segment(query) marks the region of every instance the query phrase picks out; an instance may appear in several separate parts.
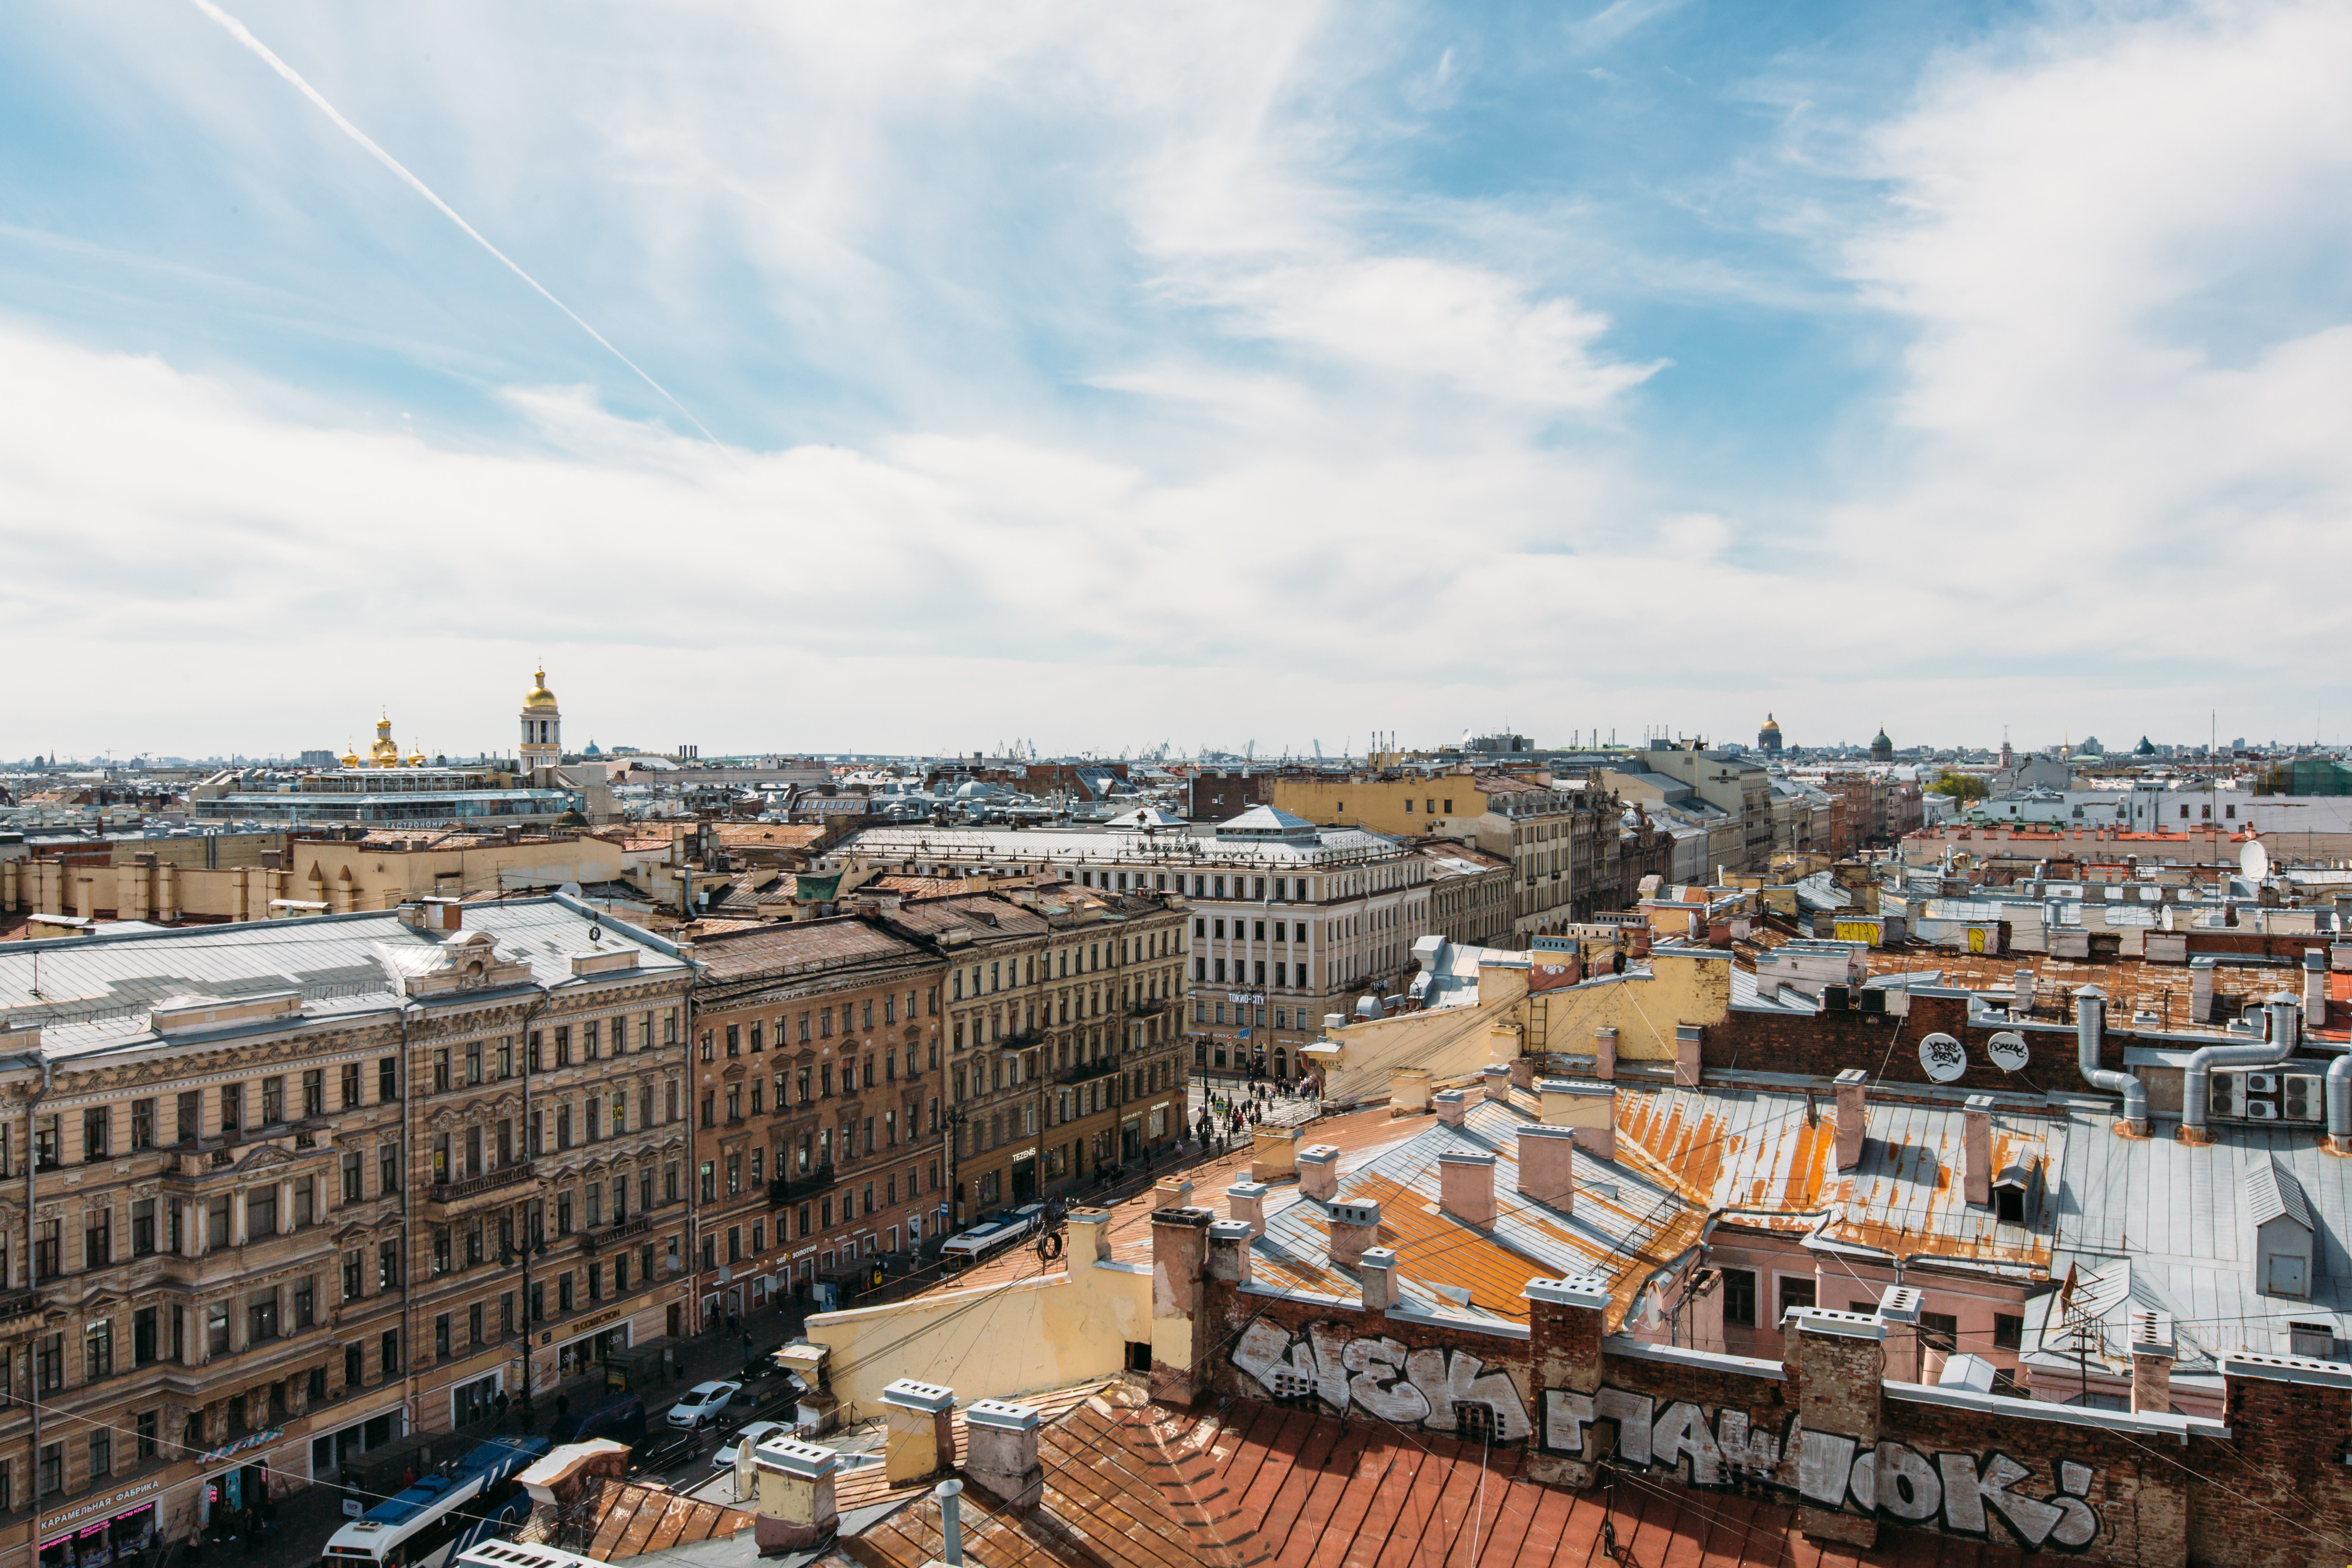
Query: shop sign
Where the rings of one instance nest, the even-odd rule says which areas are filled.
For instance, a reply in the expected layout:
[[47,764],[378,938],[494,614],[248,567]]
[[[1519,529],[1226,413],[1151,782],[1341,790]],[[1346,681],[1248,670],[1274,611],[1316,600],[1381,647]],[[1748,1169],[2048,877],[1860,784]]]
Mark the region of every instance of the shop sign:
[[237,1454],[272,1443],[283,1436],[283,1429],[273,1429],[253,1435],[202,1455],[194,1461],[201,1469]]
[[44,1519],[39,1527],[41,1533],[55,1530],[95,1513],[107,1512],[128,1501],[158,1490],[163,1479],[157,1476],[108,1496],[89,1501]]

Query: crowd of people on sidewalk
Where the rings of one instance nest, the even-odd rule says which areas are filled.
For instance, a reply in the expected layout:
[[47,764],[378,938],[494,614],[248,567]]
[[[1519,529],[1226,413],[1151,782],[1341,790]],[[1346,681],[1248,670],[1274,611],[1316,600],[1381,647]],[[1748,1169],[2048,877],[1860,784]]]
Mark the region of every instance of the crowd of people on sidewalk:
[[1195,1132],[1203,1146],[1223,1154],[1230,1140],[1237,1140],[1253,1122],[1265,1118],[1281,1103],[1304,1103],[1311,1108],[1318,1098],[1318,1089],[1312,1079],[1287,1082],[1255,1078],[1233,1093],[1210,1092],[1206,1094]]

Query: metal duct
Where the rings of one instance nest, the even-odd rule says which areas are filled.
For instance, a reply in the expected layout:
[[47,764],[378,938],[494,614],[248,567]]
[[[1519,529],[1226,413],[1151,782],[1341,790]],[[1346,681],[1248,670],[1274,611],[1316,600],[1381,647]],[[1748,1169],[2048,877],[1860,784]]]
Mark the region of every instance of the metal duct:
[[2105,996],[2096,986],[2084,986],[2074,993],[2078,1039],[2078,1069],[2083,1079],[2092,1087],[2122,1095],[2124,1117],[2129,1130],[2136,1135],[2145,1135],[2148,1126],[2146,1089],[2139,1080],[2128,1072],[2103,1069],[2099,1064]]
[[2265,1000],[2270,1039],[2243,1045],[2216,1045],[2202,1047],[2191,1054],[2185,1067],[2183,1082],[2183,1132],[2193,1142],[2201,1140],[2209,1120],[2210,1075],[2215,1067],[2247,1067],[2273,1065],[2287,1060],[2297,1045],[2301,1008],[2296,997],[2282,990]]

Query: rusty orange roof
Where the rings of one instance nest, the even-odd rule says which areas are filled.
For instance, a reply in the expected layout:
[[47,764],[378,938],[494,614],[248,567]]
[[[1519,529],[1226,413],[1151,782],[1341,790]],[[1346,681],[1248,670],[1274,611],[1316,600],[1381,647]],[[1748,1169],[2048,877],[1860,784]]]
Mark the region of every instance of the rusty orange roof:
[[536,1509],[519,1536],[521,1540],[562,1547],[605,1563],[615,1563],[689,1542],[727,1538],[751,1528],[754,1515],[745,1511],[691,1499],[665,1488],[605,1477],[589,1477],[576,1504],[551,1517]]
[[[1579,1492],[1528,1479],[1528,1445],[1473,1445],[1383,1424],[1237,1400],[1199,1414],[1148,1403],[1137,1390],[1114,1385],[1045,1426],[1039,1436],[1045,1494],[1035,1509],[1013,1512],[977,1485],[966,1484],[961,1506],[963,1560],[973,1568],[1563,1568],[1604,1563],[1604,1522],[1622,1563],[1694,1568],[1764,1564],[1873,1568],[1932,1560],[1952,1568],[1982,1568],[1998,1549],[1938,1536],[1928,1557],[1916,1554],[1926,1541],[1888,1535],[1887,1544],[1863,1551],[1802,1538],[1788,1505],[1727,1493],[1695,1494],[1627,1475],[1614,1487]],[[827,1561],[874,1568],[916,1568],[939,1560],[944,1544],[936,1499],[926,1492],[898,1512],[839,1542]]]

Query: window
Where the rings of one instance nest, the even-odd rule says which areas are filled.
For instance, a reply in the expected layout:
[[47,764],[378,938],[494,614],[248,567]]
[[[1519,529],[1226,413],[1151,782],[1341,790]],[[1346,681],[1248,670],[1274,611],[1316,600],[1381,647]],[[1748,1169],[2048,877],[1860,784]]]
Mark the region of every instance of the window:
[[431,1067],[433,1092],[447,1092],[452,1086],[451,1056],[448,1047],[436,1047],[433,1051]]
[[380,1337],[380,1364],[383,1375],[386,1377],[395,1375],[400,1370],[399,1332],[395,1329],[384,1331]]
[[299,1331],[314,1326],[316,1320],[315,1292],[312,1279],[306,1277],[296,1281],[293,1291],[293,1329]]
[[2002,1223],[2023,1223],[2025,1219],[2025,1192],[2021,1187],[2014,1186],[2003,1186],[1994,1189],[1997,1220]]
[[1756,1324],[1757,1293],[1757,1276],[1753,1270],[1727,1268],[1722,1270],[1723,1320],[1727,1327],[1754,1328]]
[[248,1299],[248,1342],[253,1343],[274,1339],[278,1336],[279,1306],[278,1291],[274,1288],[256,1293]]
[[85,1333],[85,1382],[93,1382],[111,1375],[113,1371],[113,1342],[110,1320],[100,1320],[87,1326]]
[[62,1446],[59,1442],[42,1445],[38,1466],[38,1490],[41,1496],[47,1497],[62,1491],[64,1481]]
[[263,1111],[262,1119],[264,1124],[282,1124],[286,1119],[285,1080],[281,1075],[264,1079],[262,1099]]
[[1923,1312],[1920,1315],[1917,1331],[1919,1341],[1923,1346],[1935,1348],[1948,1356],[1957,1353],[1958,1333],[1956,1315]]
[[342,1299],[347,1301],[358,1300],[362,1295],[363,1257],[362,1252],[355,1250],[343,1253],[342,1270]]
[[341,1103],[343,1109],[355,1108],[362,1103],[362,1078],[360,1063],[349,1062],[342,1065],[341,1071]]
[[347,1205],[360,1202],[362,1197],[362,1157],[358,1153],[346,1153],[341,1156],[341,1202]]
[[86,1110],[83,1116],[83,1152],[85,1161],[98,1161],[109,1158],[109,1138],[111,1114],[107,1107],[98,1107]]
[[248,1191],[246,1199],[247,1234],[249,1242],[278,1233],[278,1218],[277,1207],[278,1188],[274,1184]]
[[200,1092],[192,1091],[178,1093],[175,1103],[175,1139],[182,1143],[195,1142],[200,1136],[202,1116]]
[[145,1366],[156,1361],[159,1354],[158,1309],[149,1307],[137,1310],[133,1315],[133,1366]]
[[136,1419],[137,1457],[143,1461],[156,1457],[159,1446],[159,1411],[149,1410],[137,1413]]
[[226,1354],[229,1349],[229,1312],[226,1303],[214,1303],[206,1308],[206,1334],[207,1354],[215,1356]]
[[110,1207],[98,1207],[86,1211],[83,1263],[85,1269],[98,1268],[111,1261],[110,1240]]
[[379,1167],[379,1196],[396,1194],[400,1184],[397,1145],[385,1143],[379,1145],[378,1162]]
[[347,1386],[354,1389],[362,1386],[363,1381],[362,1347],[356,1342],[345,1346],[344,1362],[344,1381]]
[[378,1291],[396,1289],[400,1281],[400,1260],[398,1242],[387,1240],[379,1244],[378,1254]]
[[305,1118],[317,1118],[326,1113],[323,1070],[307,1070],[302,1076],[302,1113]]
[[2023,1317],[2005,1314],[1995,1314],[1992,1343],[1994,1348],[2014,1351],[2021,1349]]
[[1783,1275],[1779,1278],[1779,1314],[1783,1317],[1793,1308],[1810,1308],[1816,1305],[1816,1282],[1811,1277]]
[[447,1360],[452,1354],[451,1314],[445,1312],[436,1316],[434,1327],[435,1355],[437,1360]]
[[378,1098],[380,1102],[396,1101],[399,1097],[397,1069],[398,1061],[396,1057],[384,1057],[378,1061]]
[[242,1130],[243,1088],[242,1083],[232,1083],[222,1086],[219,1092],[220,1126],[224,1134]]

